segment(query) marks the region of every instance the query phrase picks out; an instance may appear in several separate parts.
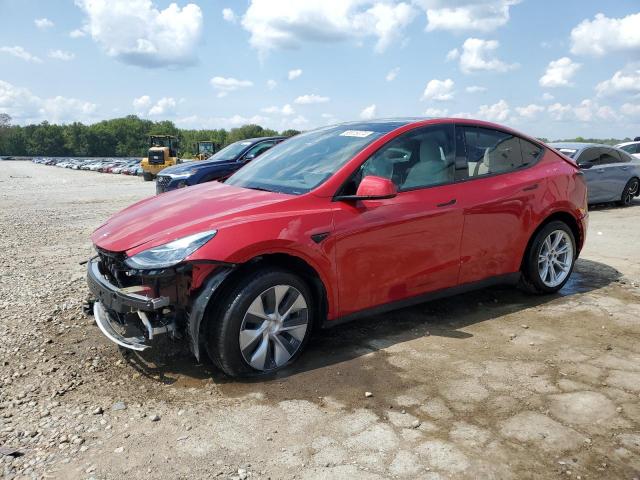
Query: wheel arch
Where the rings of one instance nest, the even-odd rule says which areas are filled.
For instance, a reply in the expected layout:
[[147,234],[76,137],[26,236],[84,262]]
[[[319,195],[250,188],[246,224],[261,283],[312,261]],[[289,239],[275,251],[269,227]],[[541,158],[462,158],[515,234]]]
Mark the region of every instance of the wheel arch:
[[526,258],[534,240],[539,231],[543,229],[545,226],[554,221],[561,221],[566,224],[571,230],[574,236],[576,243],[576,257],[579,253],[584,243],[584,234],[582,231],[578,221],[571,213],[564,211],[557,211],[546,217],[536,228],[531,234],[521,259],[521,270],[523,270],[526,262]]
[[319,273],[306,261],[300,257],[287,253],[269,253],[256,256],[232,268],[216,269],[204,283],[200,293],[196,297],[193,302],[193,306],[187,328],[192,352],[200,360],[202,340],[204,336],[207,322],[203,320],[211,314],[217,303],[224,295],[237,285],[249,273],[261,268],[282,268],[298,275],[306,282],[314,298],[314,316],[317,321],[313,325],[314,330],[321,325],[329,310],[329,299],[326,287]]

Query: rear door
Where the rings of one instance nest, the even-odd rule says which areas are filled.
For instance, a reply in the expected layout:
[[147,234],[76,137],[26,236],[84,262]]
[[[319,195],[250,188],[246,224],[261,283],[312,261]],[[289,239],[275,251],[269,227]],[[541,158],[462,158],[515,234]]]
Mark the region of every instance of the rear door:
[[528,168],[536,163],[545,151],[542,147],[508,133],[492,129],[469,126],[461,126],[466,147],[468,168],[468,179],[459,185],[464,185],[463,203],[464,223],[460,252],[461,262],[459,284],[471,283],[494,277],[517,272],[532,229],[530,222],[535,205],[541,204],[546,188],[544,173],[537,172],[535,168]]
[[601,153],[601,149],[597,147],[590,147],[581,151],[576,159],[577,164],[579,165],[585,175],[587,183],[588,195],[588,204],[606,201],[606,194],[604,176],[604,169],[597,168]]
[[600,149],[600,157],[595,168],[598,173],[602,178],[601,182],[603,191],[603,201],[615,201],[620,200],[624,187],[628,181],[629,175],[623,170],[623,166],[628,168],[628,165],[624,165],[618,152],[611,148],[603,148]]

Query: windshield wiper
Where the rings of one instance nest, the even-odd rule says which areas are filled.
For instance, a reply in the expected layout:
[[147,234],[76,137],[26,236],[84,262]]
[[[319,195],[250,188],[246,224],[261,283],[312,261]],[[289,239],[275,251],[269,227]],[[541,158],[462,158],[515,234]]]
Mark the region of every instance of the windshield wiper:
[[244,188],[260,191],[268,192],[273,193],[278,193],[276,191],[260,187],[251,187],[245,186]]

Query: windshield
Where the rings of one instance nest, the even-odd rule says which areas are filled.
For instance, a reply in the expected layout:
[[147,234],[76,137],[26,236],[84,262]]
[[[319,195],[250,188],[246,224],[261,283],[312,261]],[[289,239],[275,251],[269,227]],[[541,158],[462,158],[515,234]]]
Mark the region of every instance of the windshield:
[[272,191],[299,195],[307,192],[320,185],[367,145],[384,134],[379,132],[360,130],[350,130],[348,126],[342,125],[324,128],[297,135],[277,145],[237,172],[225,182],[228,184],[246,188]]
[[227,146],[216,153],[206,160],[216,162],[229,161],[237,160],[236,159],[244,150],[253,143],[249,141],[238,141]]

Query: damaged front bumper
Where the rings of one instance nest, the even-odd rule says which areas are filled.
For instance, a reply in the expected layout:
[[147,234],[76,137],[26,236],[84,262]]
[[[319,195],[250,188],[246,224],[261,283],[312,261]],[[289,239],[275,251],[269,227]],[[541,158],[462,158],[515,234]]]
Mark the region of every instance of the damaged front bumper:
[[[116,266],[109,262],[115,255],[101,250],[98,256],[90,260],[87,265],[87,278],[89,289],[95,297],[93,309],[94,317],[99,328],[108,339],[125,348],[141,351],[151,347],[150,342],[158,335],[168,334],[173,338],[187,338],[191,352],[199,361],[201,354],[201,325],[209,304],[219,287],[236,266],[215,261],[215,268],[207,271],[207,277],[195,290],[191,290],[192,269],[197,267],[190,264],[185,264],[178,268],[143,273],[139,271],[129,272],[116,259]],[[115,284],[130,285],[121,287]]]
[[[155,319],[164,317],[165,310],[170,312],[170,298],[166,296],[152,297],[148,296],[149,289],[143,286],[135,286],[123,288],[113,285],[100,269],[100,261],[97,257],[88,262],[87,277],[89,288],[95,297],[93,312],[96,323],[102,332],[108,339],[122,347],[138,351],[142,351],[150,347],[149,343],[155,336],[169,333],[173,335],[176,331],[175,320],[166,321],[159,325],[153,325],[158,323]],[[131,330],[131,322],[125,319],[133,317],[138,319],[143,328],[137,329],[138,335],[127,335]]]

